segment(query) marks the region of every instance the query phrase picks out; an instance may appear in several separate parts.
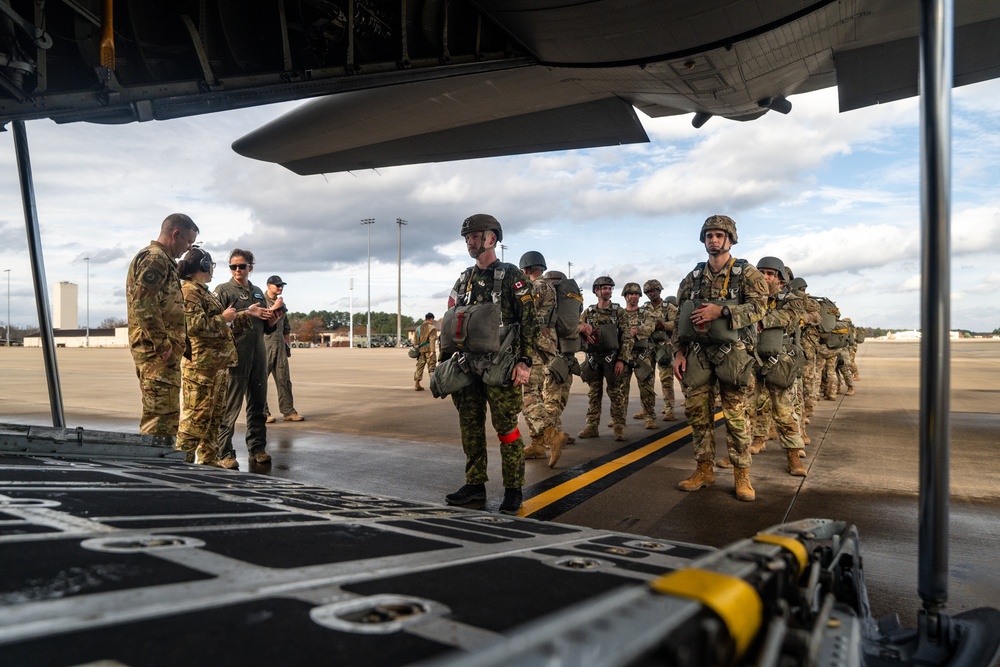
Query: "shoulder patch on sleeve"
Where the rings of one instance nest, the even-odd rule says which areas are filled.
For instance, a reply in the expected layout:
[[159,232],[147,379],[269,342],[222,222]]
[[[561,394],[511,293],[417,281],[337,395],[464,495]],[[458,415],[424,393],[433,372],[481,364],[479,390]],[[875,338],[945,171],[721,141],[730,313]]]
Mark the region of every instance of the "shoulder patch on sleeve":
[[159,284],[163,279],[163,275],[157,268],[147,268],[142,274],[141,279],[144,284],[148,286],[153,286]]

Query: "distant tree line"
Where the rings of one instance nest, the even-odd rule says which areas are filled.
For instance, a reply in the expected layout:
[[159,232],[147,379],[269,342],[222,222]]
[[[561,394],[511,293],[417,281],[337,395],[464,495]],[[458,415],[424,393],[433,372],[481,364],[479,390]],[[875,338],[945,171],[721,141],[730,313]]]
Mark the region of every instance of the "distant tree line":
[[[288,314],[288,319],[291,330],[299,341],[315,341],[321,333],[349,327],[351,317],[349,312],[343,311],[335,311],[315,310],[308,313],[294,312]],[[371,329],[373,334],[395,334],[397,329],[397,315],[393,313],[387,313],[379,311],[371,311]],[[354,314],[354,326],[366,326],[368,312]],[[401,326],[405,328],[416,325],[421,321],[402,314],[401,319]]]

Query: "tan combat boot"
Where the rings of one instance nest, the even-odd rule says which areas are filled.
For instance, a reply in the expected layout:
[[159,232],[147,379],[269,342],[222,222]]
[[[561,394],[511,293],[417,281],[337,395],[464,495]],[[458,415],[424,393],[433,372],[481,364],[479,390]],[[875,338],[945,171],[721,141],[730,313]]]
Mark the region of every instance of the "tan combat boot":
[[646,417],[646,413],[644,411],[640,411],[633,414],[633,418],[637,420],[641,420],[645,418]]
[[855,390],[853,386],[852,386],[847,389],[845,396],[852,396],[855,394]]
[[584,430],[579,432],[577,437],[582,439],[589,438],[594,438],[599,436],[598,428],[597,424],[588,423]]
[[697,469],[690,477],[678,483],[677,488],[683,491],[692,492],[708,486],[715,482],[715,477],[712,461],[699,461]]
[[787,469],[790,475],[805,477],[807,472],[802,463],[799,454],[802,450],[800,449],[787,449]]
[[653,430],[657,428],[656,418],[652,416],[647,416],[645,419],[645,423],[644,428],[648,430]]
[[419,380],[418,379],[415,383],[414,390],[417,391],[423,391],[424,389],[421,385]]
[[661,414],[662,414],[662,421],[675,421],[676,419],[674,411],[672,407],[669,409],[664,409]]
[[751,501],[755,500],[755,492],[750,482],[748,468],[734,468],[734,472],[735,490],[737,499],[741,501]]
[[551,426],[546,428],[543,437],[551,452],[548,463],[550,468],[554,467],[558,461],[562,450],[569,435]]
[[732,467],[732,462],[727,455],[726,457],[717,459],[715,463],[716,467],[727,469]]
[[765,451],[766,449],[766,442],[764,438],[760,437],[755,437],[749,449],[750,454],[755,455]]
[[530,443],[524,447],[523,451],[525,459],[532,459],[545,458],[547,454],[544,444],[544,440],[543,436],[531,436]]
[[624,425],[613,425],[614,437],[614,441],[625,441],[624,430]]

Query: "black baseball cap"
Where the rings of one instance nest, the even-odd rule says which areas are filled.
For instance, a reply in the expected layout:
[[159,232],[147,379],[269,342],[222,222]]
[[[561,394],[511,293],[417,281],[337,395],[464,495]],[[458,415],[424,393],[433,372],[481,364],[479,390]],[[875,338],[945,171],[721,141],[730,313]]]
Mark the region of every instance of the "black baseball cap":
[[267,280],[268,285],[284,286],[287,284],[277,275],[271,275]]

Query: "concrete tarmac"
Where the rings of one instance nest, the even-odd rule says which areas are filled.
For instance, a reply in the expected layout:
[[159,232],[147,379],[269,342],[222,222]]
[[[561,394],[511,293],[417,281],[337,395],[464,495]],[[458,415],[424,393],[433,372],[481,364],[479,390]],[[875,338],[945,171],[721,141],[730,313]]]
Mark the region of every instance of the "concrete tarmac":
[[[919,343],[869,341],[861,346],[857,359],[861,376],[855,396],[820,402],[808,430],[813,443],[806,448],[807,478],[792,478],[785,470],[785,456],[775,440],[754,461],[751,474],[758,500],[745,504],[734,499],[732,473],[718,468],[716,485],[691,494],[674,487],[694,470],[694,463],[683,421],[662,423],[663,431],[648,431],[630,414],[638,409],[638,392],[633,382],[625,444],[613,441],[605,420],[600,437],[568,446],[554,470],[541,460],[526,461],[526,506],[536,518],[716,546],[724,545],[778,523],[809,517],[839,518],[859,526],[865,575],[875,616],[898,611],[905,625],[914,625],[920,600],[916,592],[918,560]],[[464,460],[453,402],[413,390],[412,362],[402,349],[293,349],[291,371],[296,408],[307,420],[268,425],[268,447],[274,463],[251,471],[349,490],[438,503],[463,483]],[[1000,568],[995,561],[1000,531],[1000,341],[956,341],[952,346],[951,401],[951,506],[948,610],[953,613],[984,605],[1000,606]],[[139,411],[138,385],[128,349],[61,349],[57,351],[67,426],[136,432]],[[52,424],[41,349],[0,348],[0,422],[46,425]],[[586,385],[576,380],[564,418],[564,428],[573,435],[585,425]],[[488,510],[495,510],[502,493],[495,436],[487,425],[491,454]],[[242,423],[236,427],[242,470],[247,470]],[[274,386],[269,386],[269,405],[277,407]],[[679,386],[676,414],[682,415]],[[726,442],[721,426],[716,441]]]

